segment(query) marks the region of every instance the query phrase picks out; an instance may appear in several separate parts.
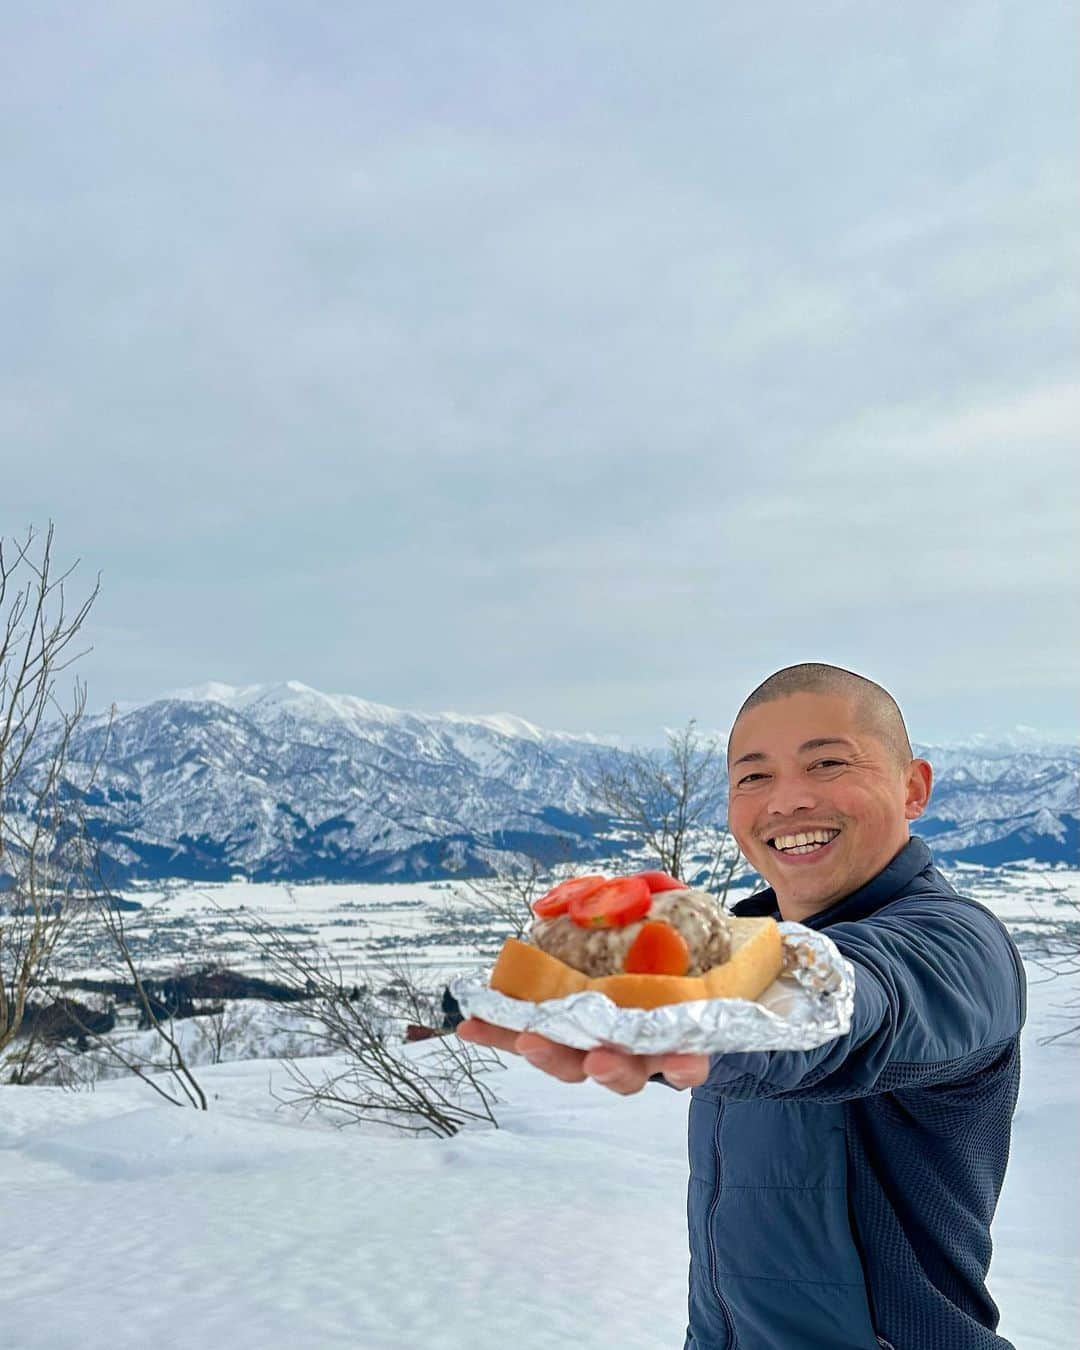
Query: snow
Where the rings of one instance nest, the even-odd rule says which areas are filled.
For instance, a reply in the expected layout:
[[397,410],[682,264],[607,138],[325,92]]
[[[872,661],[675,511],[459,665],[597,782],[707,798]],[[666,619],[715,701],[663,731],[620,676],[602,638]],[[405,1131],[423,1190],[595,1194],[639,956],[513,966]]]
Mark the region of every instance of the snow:
[[[248,712],[257,709],[269,723],[282,714],[309,719],[313,722],[362,722],[391,723],[410,715],[391,707],[350,695],[327,694],[294,679],[277,683],[257,683],[239,687],[212,680],[193,687],[171,691],[163,698],[184,702],[214,702],[239,712]],[[135,706],[151,706],[149,702]]]
[[[380,1347],[641,1346],[681,1343],[684,1290],[684,1097],[662,1088],[618,1102],[591,1084],[576,1088],[552,1083],[516,1060],[499,1079],[504,1127],[442,1141],[361,1136],[285,1119],[267,1095],[268,1079],[283,1078],[281,1067],[259,1062],[201,1071],[213,1099],[207,1114],[154,1105],[136,1083],[116,1082],[78,1096],[51,1089],[0,1089],[0,1183],[20,1221],[18,1239],[8,1224],[0,1309],[6,1343],[24,1350],[135,1346]],[[605,1273],[613,1256],[627,1280],[616,1305]]]
[[[236,686],[217,681],[208,681],[192,687],[173,690],[161,697],[169,700],[218,703],[238,712],[258,711],[267,722],[282,712],[315,722],[338,721],[361,728],[370,723],[392,724],[402,722],[430,725],[435,730],[458,727],[474,728],[506,738],[544,744],[564,742],[579,743],[584,746],[614,744],[617,737],[544,729],[513,713],[464,714],[451,711],[428,713],[399,709],[354,695],[325,693],[294,679],[274,684],[255,684]],[[125,704],[124,711],[149,706],[149,702]]]
[[[386,1130],[335,1129],[276,1102],[288,1082],[285,1066],[265,1059],[199,1069],[211,1105],[207,1114],[170,1107],[132,1079],[102,1082],[91,1092],[0,1086],[0,1192],[8,1203],[0,1243],[2,1343],[16,1350],[124,1350],[138,1346],[283,1350],[299,1347],[385,1350],[424,1345],[432,1350],[539,1350],[572,1344],[578,1350],[647,1350],[683,1344],[687,1267],[685,1215],[687,1095],[657,1085],[624,1099],[591,1084],[561,1085],[509,1056],[506,1070],[493,1075],[500,1129],[476,1126],[450,1140],[396,1137]],[[1021,1350],[1062,1350],[1080,1316],[1080,1186],[1077,1179],[1080,1045],[1038,1041],[1062,1028],[1062,1004],[1080,991],[1080,974],[1052,980],[1032,963],[1022,1085],[1009,1170],[994,1227],[995,1252],[988,1285],[1002,1312],[1001,1332]],[[1080,893],[1080,874],[1055,872],[1046,904]],[[1018,919],[1032,914],[1030,899],[1018,893],[998,903]],[[303,900],[317,910],[329,895],[313,890]],[[1027,873],[1015,891],[1035,892],[1037,878]],[[405,1051],[423,1057],[433,1046],[423,1042]],[[244,887],[247,904],[263,888]]]
[[337,720],[347,723],[391,723],[402,721],[430,722],[436,728],[441,722],[451,726],[477,727],[509,738],[539,742],[550,740],[569,740],[598,745],[603,739],[595,736],[545,730],[514,714],[504,713],[474,715],[449,712],[430,714],[393,708],[353,695],[324,693],[295,679],[275,684],[257,684],[234,686],[215,681],[172,691],[163,697],[179,701],[216,702],[237,711],[248,711],[257,706],[264,715],[282,712],[318,721]]

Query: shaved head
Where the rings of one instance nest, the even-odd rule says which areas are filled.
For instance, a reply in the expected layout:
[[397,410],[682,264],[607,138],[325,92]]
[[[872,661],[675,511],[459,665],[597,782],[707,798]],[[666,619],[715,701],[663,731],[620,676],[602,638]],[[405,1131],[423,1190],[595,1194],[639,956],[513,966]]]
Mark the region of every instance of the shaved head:
[[822,663],[805,663],[784,668],[770,676],[747,697],[736,716],[735,723],[748,711],[760,705],[796,694],[807,693],[839,697],[850,703],[860,726],[887,748],[900,767],[905,768],[913,758],[912,748],[900,709],[893,698],[883,687],[851,671]]

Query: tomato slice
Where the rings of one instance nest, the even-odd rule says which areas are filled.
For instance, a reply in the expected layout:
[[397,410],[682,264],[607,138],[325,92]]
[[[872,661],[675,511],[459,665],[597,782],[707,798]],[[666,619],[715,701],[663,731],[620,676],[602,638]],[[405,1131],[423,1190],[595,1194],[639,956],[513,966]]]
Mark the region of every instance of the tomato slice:
[[604,884],[607,879],[601,875],[591,875],[585,877],[569,879],[554,887],[532,904],[533,913],[542,918],[552,918],[566,913],[573,896],[587,894]]
[[644,879],[649,886],[651,894],[674,890],[689,889],[687,884],[661,871],[643,871],[635,875]]
[[634,974],[660,974],[682,976],[686,974],[690,964],[690,953],[688,945],[681,933],[670,924],[660,921],[648,921],[643,924],[639,933],[628,950],[624,963],[624,971]]
[[615,927],[624,926],[643,917],[651,907],[651,895],[646,882],[640,876],[610,880],[586,893],[571,898],[568,912],[572,921],[583,927]]

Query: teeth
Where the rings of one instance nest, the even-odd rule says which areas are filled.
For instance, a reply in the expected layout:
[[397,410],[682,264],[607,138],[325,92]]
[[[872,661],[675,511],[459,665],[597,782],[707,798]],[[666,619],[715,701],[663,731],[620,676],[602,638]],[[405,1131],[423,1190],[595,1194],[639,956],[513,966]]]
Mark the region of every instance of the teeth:
[[814,830],[793,835],[775,837],[772,842],[774,847],[781,850],[803,849],[810,845],[825,845],[838,834],[839,830]]

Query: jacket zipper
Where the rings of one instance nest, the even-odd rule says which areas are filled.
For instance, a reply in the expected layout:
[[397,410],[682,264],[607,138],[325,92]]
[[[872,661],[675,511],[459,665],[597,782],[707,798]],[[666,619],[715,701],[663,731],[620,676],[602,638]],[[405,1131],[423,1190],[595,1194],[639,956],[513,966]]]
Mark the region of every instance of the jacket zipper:
[[707,1229],[710,1255],[711,1275],[714,1294],[722,1314],[729,1341],[730,1350],[738,1350],[738,1341],[733,1318],[729,1308],[720,1291],[718,1280],[717,1259],[713,1235],[714,1229],[713,1220],[722,1190],[722,1166],[720,1146],[720,1131],[724,1110],[724,1102],[720,1098],[717,1103],[717,1116],[714,1128],[714,1150],[716,1166],[716,1179],[714,1193],[707,1216]]

